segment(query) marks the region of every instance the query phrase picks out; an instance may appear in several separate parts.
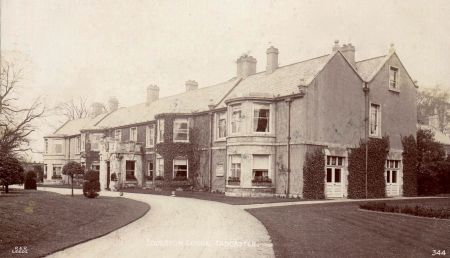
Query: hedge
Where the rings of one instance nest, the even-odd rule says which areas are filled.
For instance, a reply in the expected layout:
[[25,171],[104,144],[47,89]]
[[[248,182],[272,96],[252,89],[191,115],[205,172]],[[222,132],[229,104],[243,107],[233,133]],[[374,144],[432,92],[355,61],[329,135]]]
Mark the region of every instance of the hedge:
[[450,209],[444,207],[442,208],[434,208],[418,205],[413,206],[409,206],[389,205],[384,202],[372,202],[368,203],[362,204],[359,207],[363,209],[382,212],[399,213],[412,215],[416,216],[436,218],[446,219],[450,219]]
[[322,149],[316,149],[312,151],[308,151],[305,155],[305,161],[303,169],[303,179],[304,183],[303,190],[303,197],[307,199],[324,199],[325,197],[324,191],[325,185],[325,159],[324,154]]
[[366,143],[362,141],[360,142],[360,146],[351,150],[349,156],[349,160],[348,193],[348,197],[353,199],[368,198],[383,198],[386,194],[386,187],[384,174],[385,170],[385,164],[389,147],[389,140],[386,136],[380,139],[376,138],[369,139],[368,146],[367,184],[367,197],[365,192],[366,184],[365,160],[366,152]]
[[84,174],[83,195],[89,198],[94,198],[98,196],[98,192],[100,191],[99,174],[99,171],[89,170]]
[[417,196],[417,189],[418,157],[418,153],[417,144],[414,136],[410,135],[411,136],[406,136],[402,138],[403,151],[402,155],[403,159],[403,196]]
[[24,189],[32,190],[36,190],[37,189],[36,178],[36,173],[32,170],[29,171],[28,170],[25,176]]

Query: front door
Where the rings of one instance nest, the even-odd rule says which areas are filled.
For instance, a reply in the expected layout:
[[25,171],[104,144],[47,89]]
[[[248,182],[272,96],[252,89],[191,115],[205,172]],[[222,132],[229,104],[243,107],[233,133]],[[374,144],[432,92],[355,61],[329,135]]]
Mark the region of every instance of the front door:
[[325,193],[327,198],[337,198],[344,197],[344,188],[343,179],[344,157],[331,156],[327,156],[326,175],[326,180]]
[[400,161],[398,160],[387,160],[386,165],[386,170],[385,174],[386,182],[386,195],[389,197],[396,196],[400,196],[400,176],[401,178]]

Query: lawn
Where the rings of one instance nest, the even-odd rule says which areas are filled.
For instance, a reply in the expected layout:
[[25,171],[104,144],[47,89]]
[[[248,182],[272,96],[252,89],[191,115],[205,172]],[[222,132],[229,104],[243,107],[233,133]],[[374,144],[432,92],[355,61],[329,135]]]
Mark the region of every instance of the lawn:
[[[274,250],[277,257],[431,257],[433,250],[445,250],[448,256],[450,251],[450,220],[434,219],[375,212],[362,211],[358,209],[359,203],[331,203],[329,204],[313,204],[254,209],[247,210],[266,226],[274,245]],[[392,201],[387,201],[387,203],[395,202],[412,205],[420,203],[431,207],[450,207],[450,198],[443,199],[431,199]]]
[[[304,199],[287,198],[271,197],[236,197],[226,196],[222,193],[201,192],[191,191],[176,191],[175,193],[177,197],[193,198],[197,199],[214,201],[219,202],[225,203],[233,205],[242,205],[255,204],[270,203],[283,202],[304,201]],[[159,191],[155,191],[150,189],[132,188],[128,188],[126,189],[122,189],[123,192],[138,193],[148,194],[163,195],[171,196],[171,191],[165,191],[167,190]]]
[[11,189],[10,194],[0,194],[0,215],[1,221],[0,232],[0,257],[17,257],[21,254],[12,254],[12,250],[16,247],[26,247],[28,253],[27,257],[39,257],[93,238],[103,235],[128,224],[144,215],[151,208],[145,203],[123,198],[99,197],[91,200],[79,194],[74,197],[39,191]]

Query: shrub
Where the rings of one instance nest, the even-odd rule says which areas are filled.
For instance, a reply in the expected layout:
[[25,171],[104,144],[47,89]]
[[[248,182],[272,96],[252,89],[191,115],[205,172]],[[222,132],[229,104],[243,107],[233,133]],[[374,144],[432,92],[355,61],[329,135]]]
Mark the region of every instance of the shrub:
[[83,192],[84,196],[88,197],[89,198],[93,198],[97,197],[100,190],[99,176],[99,172],[97,171],[90,170],[85,173],[84,177]]
[[416,216],[436,218],[449,219],[450,217],[450,209],[446,208],[434,208],[423,206],[417,205],[413,206],[409,206],[389,205],[383,202],[369,202],[371,203],[360,204],[359,208],[363,209],[382,212],[399,213],[411,215]]
[[410,135],[402,138],[403,151],[402,155],[403,159],[403,196],[417,196],[417,183],[418,153],[417,144],[414,136]]
[[162,176],[157,176],[156,175],[155,180],[164,180],[164,177]]
[[381,198],[385,197],[385,189],[386,187],[384,174],[387,155],[389,148],[389,140],[386,136],[381,139],[370,138],[368,144],[368,153],[367,176],[367,197],[366,194],[366,174],[365,169],[366,143],[361,141],[359,147],[351,150],[349,157],[348,193],[348,198]]
[[26,172],[25,178],[24,189],[30,189],[35,190],[37,189],[36,180],[36,173],[33,171],[31,170]]
[[431,162],[423,165],[418,176],[418,193],[421,195],[432,195],[442,193],[450,193],[450,162],[444,161],[438,161],[436,162]]
[[325,159],[324,154],[322,149],[318,148],[313,151],[308,151],[305,156],[305,163],[303,169],[303,178],[304,182],[303,193],[303,197],[309,199],[324,199],[325,197],[324,191],[325,185]]

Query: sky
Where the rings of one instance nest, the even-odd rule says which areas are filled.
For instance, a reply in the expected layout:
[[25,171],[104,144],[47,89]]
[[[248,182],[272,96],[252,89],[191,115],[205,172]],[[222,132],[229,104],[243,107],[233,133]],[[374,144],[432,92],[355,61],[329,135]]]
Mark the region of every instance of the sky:
[[[355,45],[357,61],[386,54],[391,44],[395,44],[396,51],[411,76],[423,88],[439,85],[450,88],[449,64],[450,60],[450,1],[420,1],[416,0],[402,1],[305,1],[236,0],[230,1],[196,0],[190,1],[98,0],[1,0],[1,56],[16,60],[25,70],[20,92],[20,100],[25,104],[37,97],[41,98],[48,110],[60,103],[79,96],[87,97],[90,102],[105,102],[112,96],[118,97],[120,107],[145,102],[146,87],[151,84],[159,85],[161,97],[183,92],[185,80],[196,80],[201,88],[230,79],[236,72],[235,60],[244,53],[250,54],[258,60],[257,71],[265,71],[266,59],[265,50],[272,45],[278,48],[280,66],[330,53],[334,40]],[[37,151],[43,151],[43,135],[51,134],[59,124],[50,115],[40,122],[32,136],[32,147]],[[42,160],[41,155],[35,155],[33,159]]]

